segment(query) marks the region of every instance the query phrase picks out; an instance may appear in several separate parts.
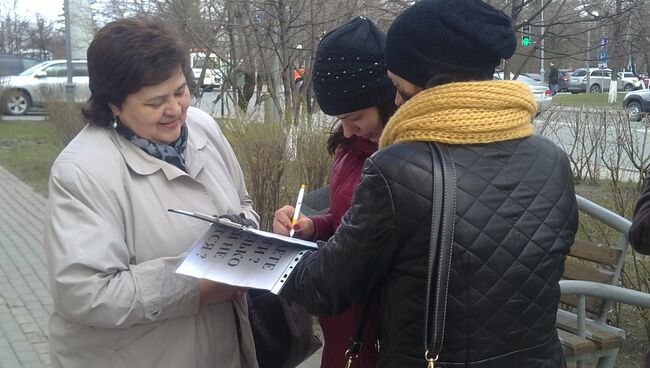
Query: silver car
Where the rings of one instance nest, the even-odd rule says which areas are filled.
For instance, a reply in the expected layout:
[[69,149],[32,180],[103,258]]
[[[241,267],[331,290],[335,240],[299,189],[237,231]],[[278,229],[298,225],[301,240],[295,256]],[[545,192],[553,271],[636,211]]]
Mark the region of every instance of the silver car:
[[642,118],[650,113],[650,90],[646,89],[627,93],[623,100],[623,105],[627,112],[630,120],[638,122],[642,120]]
[[[591,93],[600,93],[609,91],[609,88],[611,80],[611,70],[609,69],[589,68],[590,74],[589,80]],[[581,68],[574,71],[570,76],[567,89],[572,93],[579,93],[586,92],[587,78],[587,71],[585,68]]]
[[[48,101],[62,101],[66,99],[65,87],[67,79],[67,60],[51,60],[36,65],[15,76],[0,77],[0,91],[2,95],[2,110],[11,115],[24,115],[34,106],[45,106]],[[80,103],[86,101],[90,96],[87,64],[85,60],[73,60],[73,82],[75,86],[75,101]]]

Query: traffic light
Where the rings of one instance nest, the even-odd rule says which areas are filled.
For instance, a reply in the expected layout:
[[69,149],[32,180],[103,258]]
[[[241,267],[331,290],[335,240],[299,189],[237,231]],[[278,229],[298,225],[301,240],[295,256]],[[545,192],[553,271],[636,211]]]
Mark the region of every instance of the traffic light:
[[521,45],[525,47],[527,47],[531,45],[530,25],[524,25],[522,28],[522,36]]

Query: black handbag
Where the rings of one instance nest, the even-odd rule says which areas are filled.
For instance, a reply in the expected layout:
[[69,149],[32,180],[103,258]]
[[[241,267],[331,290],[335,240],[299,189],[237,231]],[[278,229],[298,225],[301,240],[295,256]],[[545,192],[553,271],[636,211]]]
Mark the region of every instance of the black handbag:
[[[456,176],[452,157],[447,146],[436,143],[430,143],[432,163],[432,200],[431,233],[425,306],[424,350],[428,368],[434,368],[435,363],[438,359],[444,337],[445,317],[447,302],[447,289],[449,278],[454,233],[456,194]],[[353,361],[357,358],[362,346],[362,337],[372,298],[368,297],[365,302],[357,324],[353,342],[346,353],[348,360],[346,368],[351,367]]]
[[249,317],[255,345],[257,360],[260,368],[294,368],[315,353],[323,345],[313,329],[314,318],[301,307],[265,290],[249,289],[248,298]]

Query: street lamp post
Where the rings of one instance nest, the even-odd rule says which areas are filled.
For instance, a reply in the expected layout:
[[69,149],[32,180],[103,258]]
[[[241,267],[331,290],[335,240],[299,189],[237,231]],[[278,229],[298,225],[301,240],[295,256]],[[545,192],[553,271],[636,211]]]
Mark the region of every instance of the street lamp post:
[[66,100],[69,106],[74,103],[74,94],[75,86],[73,82],[72,57],[71,32],[71,24],[69,4],[69,0],[64,0],[64,11],[66,34],[65,38],[66,56],[67,62],[66,66],[67,72],[67,81],[65,86],[66,94]]
[[586,69],[586,93],[591,93],[590,88],[590,62],[591,24],[591,18],[599,17],[599,13],[595,10],[589,11],[586,9],[593,6],[593,4],[582,4],[574,9],[581,12],[579,14],[580,18],[587,18],[587,23],[586,59],[585,63]]

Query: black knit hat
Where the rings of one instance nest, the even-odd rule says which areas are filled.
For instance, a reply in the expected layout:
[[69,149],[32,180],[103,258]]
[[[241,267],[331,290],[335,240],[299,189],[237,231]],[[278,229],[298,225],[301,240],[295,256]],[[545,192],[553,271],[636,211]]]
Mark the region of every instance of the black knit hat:
[[395,89],[387,74],[384,59],[385,34],[370,20],[363,17],[356,17],[349,22],[327,33],[319,43],[313,67],[313,86],[317,101],[322,111],[329,115],[339,115],[382,104],[394,100],[395,96]]
[[502,58],[511,58],[516,48],[516,41],[510,18],[505,14],[480,0],[421,0],[399,15],[388,31],[386,45],[386,63],[389,71],[420,87],[424,87],[433,76],[444,72],[468,70],[484,72],[494,69],[500,62]]

